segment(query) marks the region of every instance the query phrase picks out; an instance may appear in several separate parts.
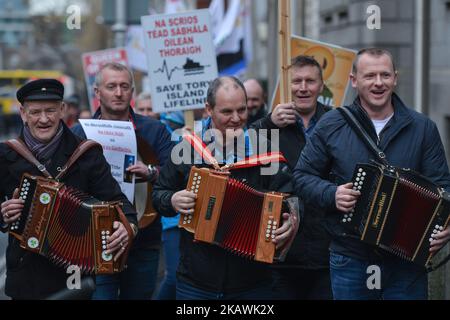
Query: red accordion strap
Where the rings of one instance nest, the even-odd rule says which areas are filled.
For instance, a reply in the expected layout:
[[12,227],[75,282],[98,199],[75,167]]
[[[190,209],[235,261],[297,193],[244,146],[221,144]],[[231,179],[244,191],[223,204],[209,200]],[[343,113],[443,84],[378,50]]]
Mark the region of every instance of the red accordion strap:
[[271,152],[249,157],[241,161],[234,163],[229,164],[222,167],[222,170],[226,169],[231,170],[236,169],[253,167],[275,162],[287,162],[287,161],[281,152]]
[[205,162],[210,164],[217,170],[221,170],[219,164],[210,151],[206,146],[206,144],[194,133],[188,133],[184,135],[184,138],[191,144],[195,151],[196,151],[203,157],[201,158],[205,160]]
[[274,162],[287,162],[287,161],[281,152],[271,152],[253,156],[244,159],[244,160],[229,164],[220,167],[217,161],[206,146],[206,145],[197,135],[190,133],[183,136],[202,157],[206,162],[211,164],[214,168],[214,169],[222,171],[253,167]]

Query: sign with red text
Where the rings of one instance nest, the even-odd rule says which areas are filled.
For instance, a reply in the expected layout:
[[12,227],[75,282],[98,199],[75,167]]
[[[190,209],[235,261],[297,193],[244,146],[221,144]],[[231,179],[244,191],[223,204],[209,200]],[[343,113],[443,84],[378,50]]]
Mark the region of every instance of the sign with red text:
[[204,108],[206,100],[206,96],[209,83],[218,76],[216,56],[210,29],[210,15],[208,9],[204,9],[178,14],[142,16],[141,21],[144,31],[144,40],[146,49],[148,68],[148,74],[150,81],[153,105],[153,111],[158,112],[166,112]]
[[85,78],[86,85],[88,93],[90,108],[92,114],[94,114],[100,104],[98,100],[95,96],[94,89],[95,76],[103,65],[110,62],[117,62],[122,64],[128,67],[128,62],[127,53],[124,48],[116,48],[112,49],[109,49],[85,53],[82,55],[82,59]]
[[135,132],[132,122],[126,121],[113,121],[93,119],[79,119],[80,123],[88,139],[92,139],[102,145],[105,158],[111,168],[111,173],[130,202],[133,203],[134,199],[134,191],[135,177],[126,170],[130,165],[135,165],[137,158],[137,146]]

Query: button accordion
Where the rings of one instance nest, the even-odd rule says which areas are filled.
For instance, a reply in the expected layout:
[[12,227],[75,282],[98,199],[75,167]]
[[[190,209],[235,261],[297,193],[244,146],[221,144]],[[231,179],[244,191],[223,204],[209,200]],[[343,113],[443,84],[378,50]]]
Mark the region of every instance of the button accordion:
[[22,248],[43,255],[55,264],[61,267],[66,268],[72,265],[77,265],[83,274],[109,274],[120,272],[124,267],[128,253],[128,247],[116,262],[111,254],[106,254],[106,238],[113,233],[113,222],[119,220],[123,223],[128,224],[119,204],[115,202],[102,202],[56,180],[24,174],[19,187],[20,196],[25,202],[21,217],[9,227],[9,232],[18,239]]
[[180,216],[179,226],[194,234],[194,239],[200,241],[217,245],[234,254],[253,260],[269,263],[273,262],[275,251],[275,246],[273,242],[274,232],[279,227],[284,194],[272,192],[267,193],[259,192],[240,181],[206,168],[201,169],[192,166],[188,182],[187,190],[198,194],[193,214]]
[[430,243],[436,233],[443,230],[449,225],[450,215],[450,194],[416,172],[406,169],[389,166],[366,164],[358,164],[355,169],[352,180],[354,190],[359,190],[361,194],[356,203],[354,210],[344,215],[341,223],[349,228],[365,242],[375,245],[402,258],[422,266],[430,266],[431,255],[429,251]]

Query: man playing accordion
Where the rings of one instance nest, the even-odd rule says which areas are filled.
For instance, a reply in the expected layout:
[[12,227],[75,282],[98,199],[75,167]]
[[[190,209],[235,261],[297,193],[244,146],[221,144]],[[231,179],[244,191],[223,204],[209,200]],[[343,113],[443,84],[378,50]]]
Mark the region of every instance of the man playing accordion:
[[[390,165],[413,170],[428,178],[435,184],[450,191],[450,175],[441,140],[435,123],[425,116],[408,108],[394,92],[397,82],[397,73],[392,55],[386,49],[370,48],[359,51],[355,60],[351,77],[352,85],[357,91],[358,95],[353,104],[347,108],[365,130],[370,139],[363,139],[338,110],[332,110],[322,117],[310,141],[306,146],[294,171],[296,192],[304,198],[306,203],[314,203],[328,210],[327,219],[327,226],[333,236],[330,248],[330,266],[333,295],[335,299],[427,299],[427,275],[424,268],[367,244],[350,235],[339,222],[351,216],[357,200],[361,195],[361,191],[353,189],[352,176],[357,163],[367,163],[372,159],[377,159],[366,141],[372,141],[386,158]],[[450,228],[435,234],[430,240],[430,252],[437,252],[450,238]],[[367,284],[375,266],[380,271],[378,284],[373,288]]]
[[[64,87],[59,81],[52,79],[40,79],[28,83],[18,90],[17,97],[21,104],[20,111],[24,125],[20,138],[38,161],[44,166],[51,176],[57,176],[81,142],[66,126],[62,120]],[[10,235],[6,256],[7,271],[5,293],[13,299],[43,299],[57,292],[67,288],[67,281],[70,274],[63,268],[55,266],[45,257],[21,248],[18,239]],[[122,209],[130,223],[136,225],[136,213],[131,205],[112,176],[108,165],[100,148],[92,148],[87,151],[66,171],[64,176],[61,180],[65,185],[75,188],[102,201],[117,201],[123,204]],[[43,172],[12,149],[5,143],[1,143],[0,148],[0,175],[2,179],[0,186],[0,194],[3,201],[1,205],[1,220],[3,231],[7,230],[9,225],[17,221],[23,213],[24,200],[20,199],[17,188],[23,173],[28,173],[34,176],[42,176]],[[115,260],[123,253],[125,248],[131,240],[125,227],[120,221],[115,221],[113,226],[115,230],[106,241],[106,254],[115,254]]]
[[[192,234],[182,228],[180,244],[180,261],[177,272],[176,299],[268,299],[272,298],[271,285],[271,272],[270,265],[243,258],[211,244],[195,241]],[[256,146],[260,142],[247,132],[246,123],[248,117],[245,88],[239,80],[233,77],[219,77],[211,83],[207,93],[206,110],[209,116],[203,127],[201,140],[206,144],[215,143],[214,156],[221,165],[236,163],[245,152],[245,158],[255,154]],[[197,153],[186,139],[173,148],[171,159],[161,171],[153,192],[154,205],[161,214],[174,217],[178,211],[182,216],[193,213],[197,196],[194,192],[185,190],[192,165],[199,167],[209,167],[205,161],[196,157]],[[261,175],[261,165],[231,170],[229,175],[260,191],[274,191],[292,193],[291,175],[287,164],[280,162],[272,175]],[[282,211],[282,225],[275,230],[273,243],[279,248],[285,246],[297,229],[297,221],[294,216]],[[241,137],[245,143],[241,147],[242,153],[236,152],[238,148],[227,148]],[[236,202],[236,207],[243,204]],[[180,157],[185,160],[180,162]]]

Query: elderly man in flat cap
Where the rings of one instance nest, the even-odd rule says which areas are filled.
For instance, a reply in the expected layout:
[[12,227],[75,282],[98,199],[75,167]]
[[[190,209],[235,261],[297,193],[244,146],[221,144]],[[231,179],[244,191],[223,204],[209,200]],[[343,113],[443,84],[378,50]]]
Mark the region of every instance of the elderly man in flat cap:
[[[62,121],[64,87],[60,82],[54,79],[41,79],[27,83],[17,91],[17,98],[20,103],[20,113],[24,125],[18,140],[28,149],[51,176],[55,177],[68,160],[82,140],[74,135]],[[45,257],[21,248],[18,240],[10,235],[6,256],[7,274],[5,286],[5,293],[13,299],[44,299],[49,296],[67,289],[69,276],[73,275],[65,269],[54,265]],[[123,210],[131,225],[136,224],[136,213],[111,174],[110,169],[103,155],[101,148],[89,148],[67,171],[61,180],[64,184],[76,188],[102,201],[119,201],[123,203]],[[7,231],[10,225],[18,220],[21,215],[25,215],[24,208],[24,201],[18,197],[18,187],[23,173],[28,173],[34,176],[43,176],[43,172],[34,164],[27,160],[6,143],[0,143],[0,184],[1,210],[0,221],[3,231]],[[133,234],[126,231],[123,224],[117,221],[113,223],[115,230],[107,242],[107,250],[117,258],[123,251],[122,247],[132,240]],[[134,225],[133,230],[138,230]]]

